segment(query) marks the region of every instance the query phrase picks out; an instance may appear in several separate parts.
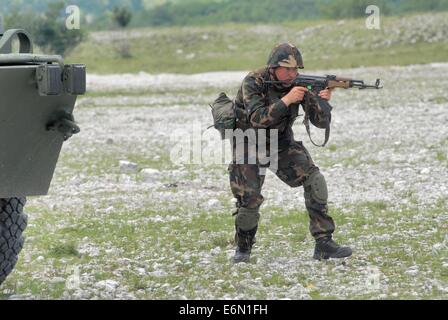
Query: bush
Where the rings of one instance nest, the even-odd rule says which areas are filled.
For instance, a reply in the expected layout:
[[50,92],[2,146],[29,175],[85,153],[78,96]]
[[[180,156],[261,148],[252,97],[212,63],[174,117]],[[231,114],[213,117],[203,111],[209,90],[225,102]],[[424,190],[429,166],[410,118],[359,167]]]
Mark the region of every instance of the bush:
[[113,12],[113,18],[116,24],[118,24],[120,27],[125,28],[130,22],[132,18],[132,14],[128,8],[124,7],[114,7]]
[[5,25],[8,29],[15,28],[25,29],[31,34],[33,42],[47,53],[66,55],[78,44],[85,38],[86,34],[80,29],[68,30],[65,23],[65,8],[66,6],[64,2],[57,2],[55,3],[50,3],[45,13],[40,15],[30,12],[22,12],[15,10],[5,17]]

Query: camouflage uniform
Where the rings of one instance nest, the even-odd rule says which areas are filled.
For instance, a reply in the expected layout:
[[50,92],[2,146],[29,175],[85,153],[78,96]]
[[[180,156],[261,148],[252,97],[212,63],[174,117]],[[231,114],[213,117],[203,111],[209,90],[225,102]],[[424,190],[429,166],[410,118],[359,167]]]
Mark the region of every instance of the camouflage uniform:
[[[299,102],[288,106],[280,99],[292,89],[274,85],[267,86],[264,82],[275,77],[269,66],[247,74],[244,80],[235,101],[238,119],[238,128],[245,129],[266,129],[269,137],[269,129],[278,129],[278,168],[275,173],[281,180],[291,187],[304,186],[305,203],[310,219],[310,232],[315,239],[331,236],[335,228],[334,220],[328,215],[327,200],[327,193],[325,180],[301,141],[295,141],[292,126],[299,114]],[[261,191],[265,176],[259,173],[262,168],[258,161],[254,164],[237,164],[235,156],[235,144],[233,144],[234,150],[233,162],[229,166],[230,184],[233,195],[237,200],[236,225],[236,241],[243,239],[250,248],[257,229],[259,216],[258,210],[263,201]],[[332,118],[324,119],[317,111],[317,101],[311,96],[309,100],[310,120],[315,126],[323,128]],[[286,55],[285,64],[279,66],[289,66],[304,67],[301,63],[301,57],[293,60],[294,52]],[[287,44],[283,44],[283,51],[291,50]],[[278,46],[272,52],[278,52]],[[294,65],[295,60],[300,62]],[[321,188],[317,191],[316,185]]]

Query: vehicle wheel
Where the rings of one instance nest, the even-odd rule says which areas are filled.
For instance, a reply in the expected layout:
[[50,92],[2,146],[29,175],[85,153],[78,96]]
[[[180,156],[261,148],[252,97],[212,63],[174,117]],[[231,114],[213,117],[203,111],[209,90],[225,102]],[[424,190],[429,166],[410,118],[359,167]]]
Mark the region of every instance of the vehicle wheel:
[[26,198],[12,198],[0,198],[0,285],[17,264],[18,256],[23,246],[24,240],[23,235],[22,235],[27,225],[27,216],[23,212],[23,208],[26,202]]

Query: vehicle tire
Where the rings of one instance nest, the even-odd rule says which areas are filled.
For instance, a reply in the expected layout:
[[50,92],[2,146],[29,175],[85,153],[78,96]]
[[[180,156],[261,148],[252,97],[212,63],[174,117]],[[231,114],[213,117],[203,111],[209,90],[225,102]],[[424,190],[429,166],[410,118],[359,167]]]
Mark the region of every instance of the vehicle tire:
[[26,202],[26,197],[18,198],[14,197],[12,198],[0,198],[0,284],[5,280],[8,275],[13,269],[17,263],[18,257],[24,243],[23,232],[27,225],[27,216],[23,212],[23,208]]

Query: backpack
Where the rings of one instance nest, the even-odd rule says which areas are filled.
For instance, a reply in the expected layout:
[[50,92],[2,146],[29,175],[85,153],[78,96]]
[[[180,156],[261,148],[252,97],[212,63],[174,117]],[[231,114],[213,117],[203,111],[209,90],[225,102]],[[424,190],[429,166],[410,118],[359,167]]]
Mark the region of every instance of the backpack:
[[227,129],[236,130],[236,122],[237,120],[235,108],[235,102],[228,97],[225,92],[221,92],[216,100],[210,105],[214,124],[212,126],[220,132],[222,141],[226,138],[225,135],[225,130]]

